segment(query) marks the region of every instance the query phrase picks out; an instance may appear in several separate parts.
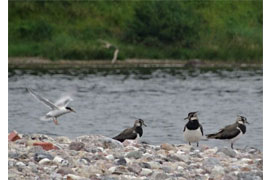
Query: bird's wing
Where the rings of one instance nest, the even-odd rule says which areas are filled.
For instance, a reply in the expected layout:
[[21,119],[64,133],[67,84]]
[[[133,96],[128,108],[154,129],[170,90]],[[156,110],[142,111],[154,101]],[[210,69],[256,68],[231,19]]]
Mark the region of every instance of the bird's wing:
[[122,142],[126,139],[135,139],[137,137],[137,133],[134,133],[132,128],[127,128],[129,129],[126,129],[123,131],[118,135],[112,138],[117,140],[121,142]]
[[231,124],[233,125],[229,125],[222,129],[217,133],[216,134],[212,134],[208,135],[209,138],[224,139],[230,139],[238,135],[241,131],[237,128],[237,124]]
[[204,135],[203,130],[203,128],[201,124],[200,123],[200,128],[202,135]]
[[58,109],[58,107],[56,106],[51,102],[47,99],[35,93],[32,89],[28,88],[27,89],[30,93],[32,95],[38,100],[42,102],[46,105],[52,109]]
[[69,96],[64,96],[62,97],[58,100],[55,102],[55,105],[59,107],[65,107],[72,101],[74,100]]

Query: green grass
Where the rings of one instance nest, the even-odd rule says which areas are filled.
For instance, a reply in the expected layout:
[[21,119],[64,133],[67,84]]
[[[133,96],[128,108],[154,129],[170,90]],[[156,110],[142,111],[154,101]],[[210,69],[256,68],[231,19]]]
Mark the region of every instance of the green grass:
[[9,36],[8,53],[10,57],[31,56],[36,56],[48,58],[53,60],[62,59],[82,60],[101,59],[112,59],[113,55],[113,49],[105,49],[99,41],[101,39],[108,41],[115,45],[119,48],[119,59],[133,58],[154,59],[192,59],[197,58],[201,59],[230,61],[253,62],[262,62],[262,51],[263,47],[262,42],[262,1],[150,1],[108,1],[102,0],[99,1],[9,1],[9,20],[8,28]]

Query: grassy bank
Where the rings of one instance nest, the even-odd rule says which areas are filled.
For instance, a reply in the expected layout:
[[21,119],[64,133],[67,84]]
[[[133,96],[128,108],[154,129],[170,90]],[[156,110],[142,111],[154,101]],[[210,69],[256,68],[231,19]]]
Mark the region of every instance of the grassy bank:
[[9,22],[8,26],[9,38],[9,57],[35,56],[47,58],[52,60],[67,59],[71,60],[112,59],[114,48],[105,48],[100,40],[105,40],[116,46],[119,50],[119,59],[137,58],[140,59],[181,59],[186,60],[194,58],[212,60],[222,60],[228,62],[233,62],[237,61],[249,63],[262,62],[262,1],[257,1],[172,1],[168,2],[158,1],[76,1],[51,1],[47,2],[43,1],[36,2],[32,1],[9,1]]

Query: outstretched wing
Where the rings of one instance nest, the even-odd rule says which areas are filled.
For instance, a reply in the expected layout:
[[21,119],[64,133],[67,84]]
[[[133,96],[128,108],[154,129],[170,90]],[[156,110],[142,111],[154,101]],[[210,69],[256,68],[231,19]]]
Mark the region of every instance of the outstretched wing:
[[31,95],[35,97],[35,98],[43,103],[52,109],[58,109],[58,107],[56,106],[51,102],[47,99],[35,93],[32,89],[28,88],[26,89],[29,91]]
[[74,100],[69,96],[64,96],[62,97],[58,100],[55,102],[55,105],[59,107],[65,107],[72,101]]

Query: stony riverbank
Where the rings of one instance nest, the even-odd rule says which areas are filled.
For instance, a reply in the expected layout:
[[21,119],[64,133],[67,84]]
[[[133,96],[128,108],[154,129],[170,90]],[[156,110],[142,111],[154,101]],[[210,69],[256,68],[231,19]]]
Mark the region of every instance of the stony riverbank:
[[213,61],[202,60],[196,59],[187,61],[185,60],[162,60],[140,59],[134,59],[120,60],[113,64],[110,60],[61,60],[52,61],[52,60],[35,57],[21,57],[17,58],[13,57],[9,57],[8,64],[9,68],[20,69],[61,69],[70,68],[74,69],[89,68],[87,69],[96,68],[194,68],[192,67],[201,68],[262,68],[262,63],[247,63],[235,62]]
[[[125,141],[123,144],[110,138],[99,135],[87,135],[78,137],[74,139],[70,139],[66,137],[57,137],[53,138],[47,135],[33,134],[31,135],[21,135],[13,141],[9,141],[8,148],[8,172],[9,180],[18,179],[51,179],[58,180],[62,179],[75,180],[91,179],[96,180],[153,179],[157,180],[170,179],[180,180],[189,179],[205,180],[210,179],[217,180],[221,179],[232,180],[242,179],[247,180],[258,180],[263,179],[263,153],[254,148],[247,148],[240,150],[232,150],[228,148],[207,147],[202,142],[199,148],[186,145],[174,145],[165,143],[160,145],[136,144],[132,141]],[[42,142],[48,142],[54,145],[50,150],[44,150],[44,146],[38,146]]]

